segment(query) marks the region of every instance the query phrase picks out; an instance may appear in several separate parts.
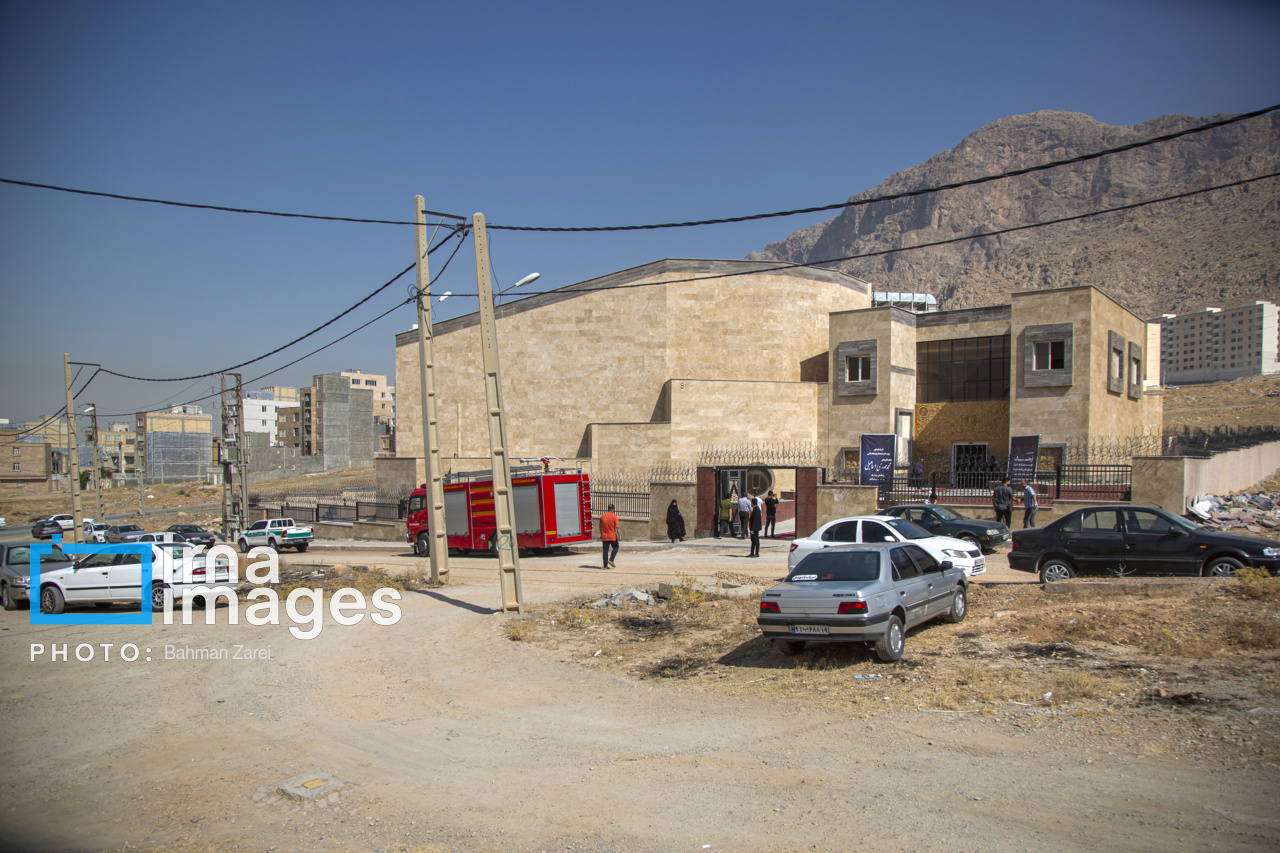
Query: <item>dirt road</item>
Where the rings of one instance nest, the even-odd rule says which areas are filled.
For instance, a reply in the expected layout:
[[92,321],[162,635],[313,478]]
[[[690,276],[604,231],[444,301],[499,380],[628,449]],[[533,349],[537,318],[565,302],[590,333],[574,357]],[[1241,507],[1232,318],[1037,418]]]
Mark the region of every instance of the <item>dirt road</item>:
[[[1276,726],[1275,704],[1215,728],[1214,743],[1191,750],[1139,748],[1163,729],[1095,706],[1081,713],[1014,708],[994,715],[926,711],[891,701],[871,716],[803,695],[759,697],[667,680],[639,680],[620,670],[590,666],[554,644],[511,642],[503,629],[493,561],[455,560],[453,585],[405,594],[398,624],[327,625],[315,640],[296,640],[283,626],[228,625],[228,608],[217,609],[215,626],[31,627],[26,612],[0,613],[0,705],[6,736],[1,744],[0,847],[6,850],[482,851],[844,850],[848,849],[1055,850],[1277,849],[1276,759],[1243,746]],[[766,545],[766,559],[750,560],[704,548],[624,553],[618,571],[602,572],[593,554],[524,561],[524,584],[531,602],[622,586],[653,578],[724,571],[778,574],[784,546]],[[335,774],[350,784],[306,807],[271,793],[285,779],[319,771]],[[270,659],[165,660],[165,650],[237,649],[269,649]],[[383,551],[307,552],[285,562],[401,560]],[[30,644],[69,643],[69,661],[31,660]],[[115,643],[110,660],[76,661],[78,643]],[[867,663],[861,672],[909,676],[910,668]],[[132,664],[119,659],[120,645],[133,642],[141,652]],[[743,665],[742,683],[762,678]]]

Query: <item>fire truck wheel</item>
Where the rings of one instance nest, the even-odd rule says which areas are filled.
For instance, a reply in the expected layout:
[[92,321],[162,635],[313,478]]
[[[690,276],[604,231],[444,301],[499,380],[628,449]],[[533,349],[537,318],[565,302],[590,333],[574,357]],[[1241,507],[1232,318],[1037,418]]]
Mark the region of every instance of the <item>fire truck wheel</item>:
[[498,535],[496,530],[490,534],[487,547],[488,552],[494,557],[498,557]]
[[414,550],[416,555],[420,557],[429,555],[429,541],[426,532],[419,534],[415,541]]

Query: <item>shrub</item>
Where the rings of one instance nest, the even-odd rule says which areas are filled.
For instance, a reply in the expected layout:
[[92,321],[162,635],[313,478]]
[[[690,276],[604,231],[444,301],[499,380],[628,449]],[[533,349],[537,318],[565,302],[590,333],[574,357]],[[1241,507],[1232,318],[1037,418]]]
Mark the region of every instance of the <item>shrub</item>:
[[1280,599],[1280,578],[1273,577],[1264,569],[1251,567],[1242,569],[1236,573],[1236,578],[1239,583],[1241,592],[1248,597],[1261,600],[1274,599]]
[[1280,618],[1273,615],[1261,614],[1238,617],[1229,622],[1227,628],[1227,636],[1230,641],[1242,647],[1256,649],[1271,649],[1280,648]]

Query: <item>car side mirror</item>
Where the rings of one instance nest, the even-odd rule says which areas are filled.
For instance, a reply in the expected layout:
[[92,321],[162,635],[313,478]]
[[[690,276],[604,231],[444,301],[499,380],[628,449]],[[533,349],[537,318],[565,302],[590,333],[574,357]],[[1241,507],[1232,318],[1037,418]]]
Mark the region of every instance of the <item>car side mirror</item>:
[[954,566],[953,562],[949,560],[944,560],[941,564],[941,570],[944,572],[952,569]]
[[1179,526],[1171,525],[1168,531],[1173,536],[1179,537],[1187,535],[1187,531]]

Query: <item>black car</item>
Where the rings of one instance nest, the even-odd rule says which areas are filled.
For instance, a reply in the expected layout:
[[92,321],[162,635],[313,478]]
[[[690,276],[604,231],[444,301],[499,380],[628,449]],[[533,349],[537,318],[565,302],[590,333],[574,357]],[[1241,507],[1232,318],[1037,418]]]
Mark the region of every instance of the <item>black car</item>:
[[63,529],[59,523],[50,519],[43,519],[33,524],[31,534],[34,539],[51,539],[53,535],[64,533]]
[[183,537],[190,543],[207,547],[212,547],[217,541],[216,535],[196,525],[188,524],[175,524],[168,527],[165,532],[177,534]]
[[1108,574],[1118,576],[1131,574],[1230,577],[1243,567],[1264,568],[1274,575],[1280,572],[1280,544],[1261,537],[1222,532],[1196,523],[1159,508],[1147,506],[1115,505],[1080,509],[1042,527],[1015,531],[1008,564],[1014,569],[1039,572],[1041,582],[1065,580],[1080,574]]
[[879,511],[878,515],[905,518],[933,534],[966,540],[989,552],[1009,538],[1011,530],[1003,523],[966,517],[946,507],[929,504],[895,506]]

